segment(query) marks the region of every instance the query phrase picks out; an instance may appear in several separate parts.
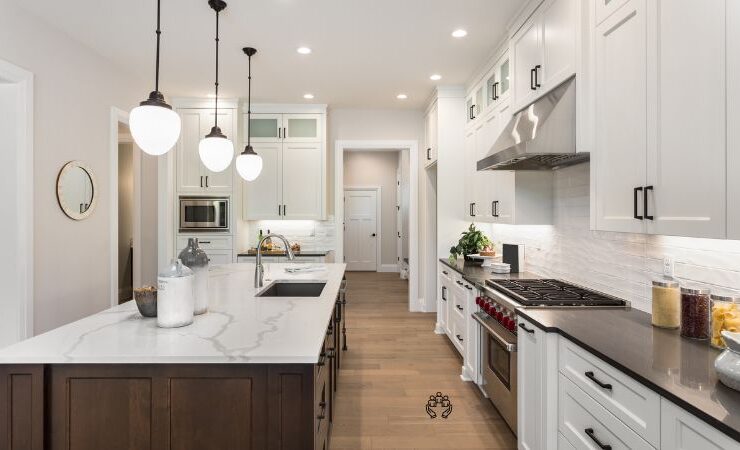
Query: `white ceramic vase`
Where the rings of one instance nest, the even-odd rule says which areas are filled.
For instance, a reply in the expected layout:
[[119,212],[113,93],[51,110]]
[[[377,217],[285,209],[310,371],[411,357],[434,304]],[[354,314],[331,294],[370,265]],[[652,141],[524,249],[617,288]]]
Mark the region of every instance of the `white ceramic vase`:
[[728,348],[722,352],[715,361],[715,367],[718,377],[722,383],[731,388],[740,391],[740,332],[736,332],[722,331],[721,333]]

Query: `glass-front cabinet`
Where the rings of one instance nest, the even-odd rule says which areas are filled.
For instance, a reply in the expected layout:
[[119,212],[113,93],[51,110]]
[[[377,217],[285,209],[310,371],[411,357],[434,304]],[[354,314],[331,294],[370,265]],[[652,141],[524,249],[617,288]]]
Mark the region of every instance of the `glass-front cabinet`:
[[504,100],[508,99],[511,85],[511,78],[510,65],[508,53],[504,53],[490,69],[478,86],[475,87],[469,95],[467,102],[467,123],[471,122],[483,116],[486,116],[501,104]]
[[[263,143],[276,142],[282,139],[283,123],[283,114],[256,114],[252,113],[250,123],[246,125],[247,115],[244,115],[245,126],[245,130],[251,129],[251,141],[254,143]],[[246,134],[243,139],[246,141]]]
[[[253,113],[248,125],[246,122],[248,115],[244,114],[245,129],[251,128],[251,141],[254,143],[293,142],[321,142],[323,138],[321,131],[321,126],[322,114],[275,114]],[[246,141],[246,136],[244,136],[244,141]]]

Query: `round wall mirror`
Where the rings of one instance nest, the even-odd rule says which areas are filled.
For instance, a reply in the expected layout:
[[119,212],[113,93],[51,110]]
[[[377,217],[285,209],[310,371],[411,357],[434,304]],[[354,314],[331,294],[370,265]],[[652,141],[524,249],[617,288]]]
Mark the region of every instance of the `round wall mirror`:
[[91,170],[87,165],[79,161],[71,161],[64,165],[59,174],[57,180],[57,196],[60,207],[67,216],[75,220],[82,220],[88,217],[94,209],[97,199],[95,179]]

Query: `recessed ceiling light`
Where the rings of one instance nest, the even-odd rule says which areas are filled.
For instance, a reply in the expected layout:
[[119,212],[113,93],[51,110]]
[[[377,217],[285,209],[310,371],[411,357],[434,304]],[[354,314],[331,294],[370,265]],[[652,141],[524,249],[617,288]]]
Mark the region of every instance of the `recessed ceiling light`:
[[296,49],[299,54],[303,54],[306,55],[312,53],[312,52],[311,48],[307,47],[300,47]]
[[431,80],[436,81],[441,80],[442,76],[438,74],[434,74],[430,76],[430,78]]
[[397,99],[404,100],[408,98],[409,97],[405,94],[398,94],[396,97]]
[[452,32],[452,36],[456,38],[460,38],[464,37],[468,34],[466,30],[462,29],[457,29]]
[[306,99],[314,99],[314,95],[310,93],[307,93],[303,95],[303,98]]

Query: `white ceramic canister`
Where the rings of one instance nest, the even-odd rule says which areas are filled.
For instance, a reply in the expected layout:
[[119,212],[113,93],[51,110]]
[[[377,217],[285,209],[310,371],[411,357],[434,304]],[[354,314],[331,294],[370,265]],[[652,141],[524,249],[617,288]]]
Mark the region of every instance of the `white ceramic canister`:
[[173,259],[170,265],[158,275],[157,321],[158,327],[169,328],[182,327],[192,323],[194,315],[194,273],[178,259]]

